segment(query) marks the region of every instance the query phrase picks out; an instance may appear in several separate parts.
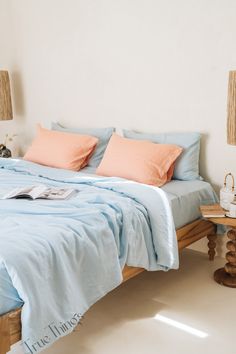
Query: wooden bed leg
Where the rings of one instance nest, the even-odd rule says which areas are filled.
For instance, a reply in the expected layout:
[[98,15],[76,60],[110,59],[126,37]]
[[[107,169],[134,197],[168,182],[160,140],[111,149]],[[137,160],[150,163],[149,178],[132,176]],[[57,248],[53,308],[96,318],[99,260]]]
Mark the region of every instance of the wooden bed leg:
[[1,316],[0,319],[0,354],[5,354],[10,351],[10,335],[9,320],[9,316],[7,313],[5,316]]
[[216,253],[215,250],[216,246],[216,242],[217,236],[216,234],[210,234],[212,235],[207,235],[208,241],[208,245],[209,251],[208,249],[209,260],[212,261],[213,261]]

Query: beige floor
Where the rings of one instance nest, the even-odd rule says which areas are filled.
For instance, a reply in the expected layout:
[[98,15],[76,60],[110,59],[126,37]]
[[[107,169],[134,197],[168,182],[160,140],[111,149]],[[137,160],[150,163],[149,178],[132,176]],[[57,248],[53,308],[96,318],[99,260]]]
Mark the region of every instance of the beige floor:
[[[217,258],[214,263],[209,262],[206,255],[188,249],[182,254],[180,271],[145,273],[127,282],[108,295],[98,303],[87,313],[81,330],[66,337],[57,342],[49,349],[43,353],[48,354],[118,354],[122,353],[149,354],[200,354],[236,354],[235,334],[236,326],[236,289],[226,288],[215,283],[212,278],[213,271],[224,264],[224,259]],[[20,353],[18,348],[11,352]]]

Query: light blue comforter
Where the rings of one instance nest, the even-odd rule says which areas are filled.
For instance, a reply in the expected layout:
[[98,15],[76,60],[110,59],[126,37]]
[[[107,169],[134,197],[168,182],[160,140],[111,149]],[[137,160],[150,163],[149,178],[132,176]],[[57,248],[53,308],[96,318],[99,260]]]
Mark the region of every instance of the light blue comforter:
[[[60,337],[72,331],[88,308],[99,299],[122,282],[122,269],[125,264],[142,267],[151,270],[165,270],[178,267],[178,255],[176,235],[170,206],[165,194],[161,189],[117,178],[92,177],[69,171],[49,168],[20,160],[0,159],[0,195],[16,187],[41,183],[56,186],[70,186],[78,190],[78,194],[69,200],[63,201],[35,200],[0,200],[0,267],[5,267],[15,288],[24,304],[22,311],[22,335],[24,348],[27,353],[35,353],[44,349]],[[4,303],[0,303],[0,313],[4,313]]]

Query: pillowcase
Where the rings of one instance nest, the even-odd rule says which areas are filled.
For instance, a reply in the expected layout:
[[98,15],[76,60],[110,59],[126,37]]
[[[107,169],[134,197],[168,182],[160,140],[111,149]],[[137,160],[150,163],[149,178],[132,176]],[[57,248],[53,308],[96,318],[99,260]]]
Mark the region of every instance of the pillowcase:
[[86,165],[97,144],[98,140],[97,138],[87,135],[74,134],[48,130],[43,128],[39,124],[37,127],[37,134],[30,147],[26,153],[23,159],[51,167],[61,168],[78,171]]
[[123,130],[124,136],[131,139],[142,140],[146,140],[150,141],[154,143],[167,144],[175,144],[183,148],[183,151],[180,157],[176,161],[174,173],[173,178],[180,180],[191,180],[202,179],[199,175],[199,161],[200,145],[200,141],[201,135],[198,133],[169,133],[151,134],[139,133],[132,131],[127,130]]
[[75,133],[84,134],[88,135],[93,136],[99,139],[99,141],[93,154],[90,159],[88,163],[88,166],[82,171],[85,172],[92,172],[97,168],[101,161],[108,143],[112,135],[112,134],[115,130],[116,129],[112,127],[108,128],[100,128],[95,129],[91,128],[85,129],[87,128],[66,128],[59,124],[60,123],[55,123],[53,122],[51,126],[52,130],[60,131],[64,132]]
[[108,145],[103,158],[99,166],[95,172],[100,175],[112,177],[113,176],[120,177],[155,186],[161,186],[167,182],[171,177],[171,173],[173,173],[173,165],[175,160],[182,153],[182,148],[176,145],[162,144],[156,144],[146,141],[133,140],[121,137],[117,134],[113,134]]

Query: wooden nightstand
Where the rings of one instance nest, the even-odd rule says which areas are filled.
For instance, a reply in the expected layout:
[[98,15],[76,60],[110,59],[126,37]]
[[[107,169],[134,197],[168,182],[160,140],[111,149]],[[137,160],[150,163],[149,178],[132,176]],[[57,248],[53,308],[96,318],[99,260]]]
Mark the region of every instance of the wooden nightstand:
[[214,272],[214,278],[216,282],[222,285],[228,286],[229,287],[236,288],[236,219],[231,218],[227,217],[224,217],[220,218],[208,218],[206,219],[216,224],[224,225],[230,228],[227,232],[227,236],[229,239],[226,246],[228,250],[226,254],[226,258],[227,262],[224,267],[219,269]]

